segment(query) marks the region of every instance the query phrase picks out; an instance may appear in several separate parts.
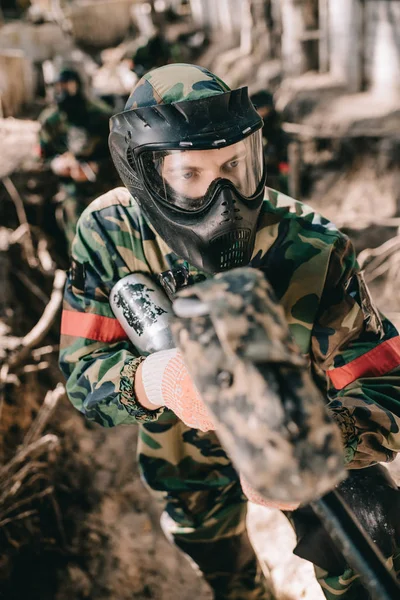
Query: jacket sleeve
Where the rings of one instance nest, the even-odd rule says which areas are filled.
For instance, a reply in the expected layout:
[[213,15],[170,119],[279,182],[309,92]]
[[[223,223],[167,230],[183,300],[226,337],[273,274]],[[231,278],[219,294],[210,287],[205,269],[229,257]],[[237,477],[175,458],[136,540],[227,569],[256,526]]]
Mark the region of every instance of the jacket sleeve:
[[329,411],[341,429],[345,450],[345,458],[348,468],[363,468],[379,462],[390,462],[400,448],[400,339],[397,331],[390,321],[378,312],[374,305],[357,264],[353,247],[347,236],[339,237],[333,248],[318,315],[313,327],[311,354],[315,376],[327,394]]
[[56,149],[54,146],[50,124],[46,120],[42,122],[41,127],[38,134],[38,139],[39,145],[40,157],[45,161],[49,161],[57,155]]
[[[109,294],[113,284],[129,272],[101,223],[101,217],[90,212],[84,212],[79,222],[72,252],[72,261],[66,284],[61,329],[60,356],[60,366],[67,380],[66,389],[72,404],[89,419],[107,427],[123,424],[153,421],[157,419],[164,409],[152,411],[143,408],[136,400],[134,393],[134,378],[137,367],[143,359],[129,340],[113,314],[109,305]],[[135,252],[133,247],[126,252]]]

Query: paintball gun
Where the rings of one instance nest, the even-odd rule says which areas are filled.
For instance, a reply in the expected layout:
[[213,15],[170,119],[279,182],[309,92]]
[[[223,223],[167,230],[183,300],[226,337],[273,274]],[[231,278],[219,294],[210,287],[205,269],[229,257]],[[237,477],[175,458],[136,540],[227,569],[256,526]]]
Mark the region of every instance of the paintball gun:
[[255,269],[241,268],[218,274],[214,277],[193,285],[184,269],[163,273],[158,277],[162,287],[147,273],[132,273],[117,283],[110,293],[110,304],[115,315],[138,351],[145,354],[178,346],[184,358],[185,364],[214,420],[218,436],[236,468],[261,496],[275,501],[309,503],[350,565],[357,571],[372,597],[377,600],[393,600],[399,597],[400,587],[386,567],[384,557],[359,524],[336,488],[345,477],[340,431],[326,411],[322,394],[312,380],[306,359],[300,354],[290,335],[283,311],[263,274]]

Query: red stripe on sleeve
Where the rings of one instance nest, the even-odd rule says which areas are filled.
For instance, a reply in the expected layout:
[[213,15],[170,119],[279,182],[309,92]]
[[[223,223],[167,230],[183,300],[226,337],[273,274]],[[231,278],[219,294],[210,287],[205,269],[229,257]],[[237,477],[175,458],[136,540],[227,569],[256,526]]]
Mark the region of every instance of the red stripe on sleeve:
[[121,326],[117,319],[94,314],[77,312],[64,310],[62,314],[61,327],[61,334],[66,335],[86,338],[97,341],[108,342],[113,342],[128,339],[127,335]]
[[372,377],[382,375],[389,372],[400,365],[400,335],[382,343],[368,352],[352,361],[346,365],[327,371],[328,374],[335,388],[339,390],[361,377]]

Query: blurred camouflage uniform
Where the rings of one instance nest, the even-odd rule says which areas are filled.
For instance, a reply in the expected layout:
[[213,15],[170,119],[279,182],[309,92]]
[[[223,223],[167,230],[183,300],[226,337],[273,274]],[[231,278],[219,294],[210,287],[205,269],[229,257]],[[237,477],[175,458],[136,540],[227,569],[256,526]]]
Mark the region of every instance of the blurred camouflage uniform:
[[79,217],[90,201],[110,187],[110,173],[115,173],[109,157],[109,152],[107,143],[111,110],[106,104],[96,101],[85,99],[85,111],[76,115],[66,113],[55,104],[44,110],[39,117],[41,125],[39,134],[40,154],[42,159],[48,163],[57,156],[70,152],[88,170],[89,178],[93,173],[89,163],[97,163],[100,168],[93,181],[88,180],[80,182],[76,181],[69,177],[60,177],[59,193],[56,198],[62,203],[62,208],[64,231],[70,247],[71,246]]
[[[167,409],[148,410],[139,405],[134,396],[134,375],[142,358],[132,345],[110,309],[109,294],[114,284],[130,272],[139,271],[156,274],[181,265],[182,261],[157,234],[127,190],[118,187],[93,202],[80,219],[72,252],[73,260],[66,287],[62,329],[60,365],[67,378],[67,390],[71,401],[87,418],[107,427],[123,424],[140,423],[138,457],[143,480],[166,502],[162,525],[178,546],[194,559],[220,599],[236,600],[269,598],[246,532],[246,499],[242,492],[237,474],[213,431],[203,432],[189,428]],[[305,205],[267,188],[250,266],[261,270],[270,282],[284,310],[291,331],[303,354],[309,358],[311,371],[317,384],[325,393],[329,410],[342,430],[347,468],[357,469],[392,460],[400,445],[400,344],[397,331],[390,322],[376,311],[358,269],[352,245],[333,225]],[[172,88],[156,86],[151,74],[137,91],[150,105],[169,97],[193,99],[213,92],[214,82],[196,72],[190,80]],[[347,570],[342,576],[319,571],[318,576],[327,598],[361,599],[359,581],[353,571]],[[208,276],[186,263],[193,278]],[[394,558],[394,569],[400,567]]]

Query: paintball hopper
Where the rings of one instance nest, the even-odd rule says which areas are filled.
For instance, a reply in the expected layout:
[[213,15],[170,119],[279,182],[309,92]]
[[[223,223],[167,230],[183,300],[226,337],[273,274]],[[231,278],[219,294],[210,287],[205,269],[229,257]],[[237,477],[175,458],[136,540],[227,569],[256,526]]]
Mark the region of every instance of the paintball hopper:
[[345,476],[343,452],[339,428],[329,417],[322,394],[312,380],[307,359],[302,356],[291,336],[284,313],[264,275],[259,271],[245,267],[218,274],[213,278],[179,291],[173,305],[176,317],[172,323],[172,332],[183,355],[185,364],[214,420],[219,438],[237,469],[261,496],[272,501],[308,503],[333,489]]

